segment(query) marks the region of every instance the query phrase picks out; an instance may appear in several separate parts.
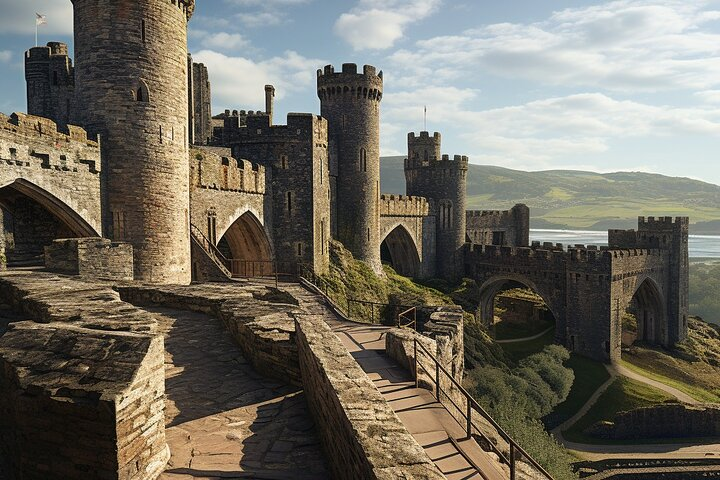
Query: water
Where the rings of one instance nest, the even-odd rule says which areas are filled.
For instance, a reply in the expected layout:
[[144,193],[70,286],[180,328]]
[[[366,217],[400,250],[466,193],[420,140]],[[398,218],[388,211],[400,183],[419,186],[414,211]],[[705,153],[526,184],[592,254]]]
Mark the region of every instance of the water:
[[[607,245],[608,241],[607,232],[596,231],[552,230],[531,229],[530,234],[530,240],[544,242],[561,243],[564,245],[573,245],[577,244],[588,245],[596,245],[600,246]],[[689,256],[692,258],[720,258],[720,236],[698,235],[690,235],[689,240]]]

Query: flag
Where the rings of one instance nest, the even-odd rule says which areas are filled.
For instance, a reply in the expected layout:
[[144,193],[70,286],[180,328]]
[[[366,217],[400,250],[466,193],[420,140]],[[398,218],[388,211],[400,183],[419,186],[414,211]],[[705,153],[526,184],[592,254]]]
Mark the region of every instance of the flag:
[[36,12],[36,26],[45,25],[47,24],[46,16],[44,15],[42,15]]

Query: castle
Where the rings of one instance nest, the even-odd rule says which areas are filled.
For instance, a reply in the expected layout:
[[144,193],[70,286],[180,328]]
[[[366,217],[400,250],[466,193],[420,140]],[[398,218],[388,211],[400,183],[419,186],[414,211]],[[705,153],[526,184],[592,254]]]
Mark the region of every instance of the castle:
[[[154,284],[179,284],[275,271],[291,272],[302,263],[322,275],[329,267],[329,240],[334,237],[381,275],[383,262],[389,262],[401,274],[415,278],[476,279],[481,289],[479,317],[491,322],[494,296],[509,280],[526,285],[541,294],[557,322],[557,340],[576,352],[605,361],[620,358],[621,315],[631,307],[639,319],[643,339],[668,346],[686,337],[688,304],[688,218],[640,219],[637,231],[611,231],[607,248],[529,243],[529,209],[521,204],[508,211],[466,211],[465,191],[468,157],[442,155],[440,133],[409,133],[406,166],[407,195],[380,192],[380,106],[383,96],[383,73],[374,67],[345,64],[337,71],[330,65],[316,72],[320,114],[289,114],[284,125],[274,123],[274,88],[267,85],[265,111],[229,111],[212,117],[209,73],[204,65],[193,62],[187,51],[187,23],[195,8],[193,0],[143,0],[121,15],[122,6],[108,6],[99,14],[92,1],[75,0],[75,59],[69,59],[67,45],[55,42],[28,50],[25,59],[29,113],[0,117],[0,143],[3,219],[7,243],[2,245],[9,265],[37,262],[46,246],[59,238],[103,237],[133,246],[133,278]],[[109,17],[121,24],[104,34]]]

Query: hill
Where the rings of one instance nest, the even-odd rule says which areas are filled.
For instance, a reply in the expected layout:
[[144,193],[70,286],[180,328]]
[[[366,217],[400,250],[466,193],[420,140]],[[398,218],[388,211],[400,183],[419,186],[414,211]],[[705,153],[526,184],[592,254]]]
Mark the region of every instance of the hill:
[[[469,209],[507,209],[518,203],[525,203],[531,208],[532,228],[557,228],[599,230],[611,228],[634,228],[637,224],[637,216],[689,216],[693,225],[692,234],[720,234],[720,186],[686,178],[670,177],[657,174],[634,172],[624,172],[601,174],[591,172],[562,170],[527,172],[492,166],[470,164],[468,173],[467,192]],[[404,157],[382,157],[381,162],[381,188],[384,193],[405,193],[405,182],[403,168]]]

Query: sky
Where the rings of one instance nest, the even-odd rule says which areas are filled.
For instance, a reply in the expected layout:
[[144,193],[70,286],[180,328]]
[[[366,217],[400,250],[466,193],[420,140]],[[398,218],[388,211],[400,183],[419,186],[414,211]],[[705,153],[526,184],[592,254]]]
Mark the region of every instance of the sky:
[[[197,0],[196,12],[189,25],[189,49],[196,61],[208,65],[213,93],[213,114],[227,109],[264,109],[264,84],[276,85],[276,123],[282,123],[288,112],[320,112],[315,90],[316,70],[327,64],[372,64],[384,71],[384,93],[381,109],[381,155],[405,155],[407,132],[423,130],[423,110],[427,106],[427,130],[443,133],[443,153],[469,155],[471,163],[496,165],[523,170],[577,169],[601,172],[642,171],[689,177],[720,185],[720,0],[619,0],[615,1],[461,0]],[[26,111],[22,52],[34,44],[35,12],[47,15],[48,25],[39,28],[40,44],[56,40],[72,44],[72,8],[70,0],[0,0],[0,112]]]

